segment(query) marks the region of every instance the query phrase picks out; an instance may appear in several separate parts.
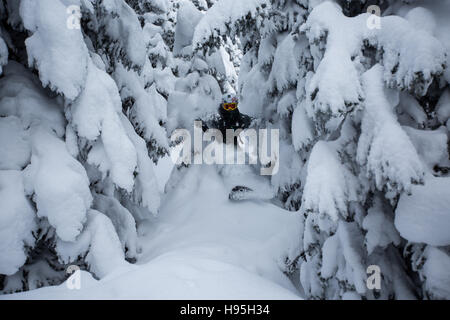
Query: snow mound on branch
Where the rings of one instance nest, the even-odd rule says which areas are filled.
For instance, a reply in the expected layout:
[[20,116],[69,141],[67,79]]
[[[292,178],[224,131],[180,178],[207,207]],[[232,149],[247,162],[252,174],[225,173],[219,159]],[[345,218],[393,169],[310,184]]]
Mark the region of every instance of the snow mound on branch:
[[[299,154],[294,152],[293,146],[283,139],[284,140],[280,140],[280,154],[279,158],[280,163],[279,168],[280,166],[279,172],[275,175],[271,176],[271,183],[274,189],[280,191],[285,191],[290,190],[290,187],[295,184],[300,182],[300,178],[298,174],[303,172],[304,168],[305,168],[302,160]],[[291,198],[297,198],[300,200],[301,194],[300,192],[295,192],[291,196]],[[296,203],[297,199],[294,199],[295,201]]]
[[112,197],[96,194],[94,198],[93,208],[103,213],[108,217],[109,217],[117,233],[121,243],[123,252],[126,252],[127,258],[136,258],[138,249],[137,240],[136,224],[134,219],[130,212],[126,208],[122,206],[118,200]]
[[424,186],[413,186],[411,192],[411,196],[405,195],[401,196],[397,207],[395,219],[395,226],[403,237],[412,242],[420,243],[424,243],[436,246],[443,246],[450,245],[450,182],[450,178],[437,178],[427,174]]
[[289,118],[289,117],[295,108],[296,104],[297,106],[297,101],[296,94],[294,90],[289,90],[291,91],[287,92],[282,96],[277,105],[277,114],[278,114],[282,117],[284,117]]
[[146,49],[144,41],[142,41],[144,34],[137,16],[133,9],[123,0],[103,0],[100,4],[105,10],[107,14],[106,31],[107,34],[112,40],[123,43],[122,47],[126,48],[125,53],[124,53],[133,65],[142,67],[145,63],[146,57]]
[[338,280],[341,276],[343,278],[352,279],[352,283],[354,283],[356,291],[360,294],[364,294],[367,290],[366,281],[367,276],[364,263],[361,258],[363,248],[362,244],[363,240],[358,226],[355,222],[348,223],[341,220],[338,227],[337,233],[340,243],[340,248],[334,252],[328,251],[324,253],[333,256],[338,252],[342,252],[341,261],[337,260],[336,267],[340,264],[345,263],[348,267],[344,269],[345,276],[337,275]]
[[200,20],[204,15],[196,8],[192,2],[188,1],[182,1],[179,9],[177,15],[177,23],[175,33],[175,39],[173,53],[175,56],[189,53],[184,48],[192,45],[195,28]]
[[92,202],[92,198],[89,187],[89,181],[85,170],[82,165],[71,156],[67,151],[65,143],[51,133],[41,127],[31,128],[31,135],[32,152],[31,163],[25,170],[25,183],[28,194],[33,195],[33,199],[37,206],[37,215],[40,217],[46,217],[51,225],[55,228],[58,236],[65,241],[73,241],[82,230],[86,217],[86,213]]
[[[121,115],[123,125],[129,137],[135,146],[137,153],[137,175],[135,189],[133,192],[133,200],[137,203],[148,209],[153,215],[157,215],[161,202],[158,182],[155,173],[153,163],[148,155],[148,150],[145,141],[139,136],[135,132],[132,126],[128,120],[124,115]],[[148,217],[141,216],[140,219],[144,219]]]
[[239,74],[239,83],[242,100],[239,105],[239,110],[244,113],[254,117],[260,117],[264,115],[265,107],[265,95],[260,94],[261,87],[261,83],[265,83],[265,76],[262,71],[258,68],[251,68],[250,70],[246,70],[245,65],[251,65],[254,61],[255,57],[252,55],[252,51],[249,51],[243,58],[242,67]]
[[394,226],[393,220],[390,215],[384,214],[386,209],[383,205],[379,197],[375,197],[374,204],[371,208],[369,208],[367,216],[364,218],[362,226],[367,232],[365,238],[365,242],[368,254],[370,255],[377,247],[386,248],[390,243],[394,243],[396,245],[400,244],[401,239],[398,232]]
[[335,223],[339,218],[339,214],[345,217],[348,210],[348,202],[357,200],[357,183],[356,179],[341,163],[336,151],[330,143],[322,141],[317,142],[312,151],[308,162],[307,177],[304,190],[302,203],[304,210],[317,213],[323,221],[318,223],[328,231],[328,227],[321,223],[328,223],[321,217],[326,215]]
[[31,32],[32,36],[28,38],[25,42],[27,49],[29,65],[34,66],[38,69],[41,82],[44,86],[48,86],[55,91],[64,94],[67,98],[72,100],[76,98],[84,87],[85,80],[87,75],[88,59],[88,52],[81,31],[75,28],[68,28],[67,23],[69,16],[66,6],[59,0],[42,0],[38,1],[30,0],[25,0],[20,2],[20,12],[25,28]]
[[407,4],[403,4],[399,9],[397,13],[400,15],[405,17],[415,28],[431,34],[435,37],[443,44],[447,51],[446,63],[447,67],[444,72],[444,76],[448,83],[450,80],[450,55],[450,39],[448,35],[450,32],[450,24],[448,18],[450,14],[450,2],[443,0],[437,0],[433,1],[421,1],[417,4],[421,7],[417,7],[415,3]]
[[[446,61],[446,51],[443,45],[435,38],[425,31],[416,28],[406,20],[400,17],[392,16],[388,16],[381,19],[382,27],[376,34],[378,44],[383,51],[384,81],[391,87],[401,89],[406,89],[420,95],[425,95],[434,77],[443,74]],[[386,30],[395,30],[395,32],[390,32]]]
[[426,256],[426,260],[423,267],[423,271],[426,278],[425,287],[429,292],[433,292],[435,298],[448,300],[450,297],[450,271],[450,258],[448,254],[444,251],[438,248],[428,246],[425,250],[424,255]]
[[447,131],[444,126],[436,130],[420,130],[409,127],[404,126],[403,128],[410,138],[417,151],[417,152],[423,161],[428,167],[430,171],[433,170],[434,165],[444,164],[448,164],[448,154],[449,156],[447,142],[448,142]]
[[268,91],[273,92],[275,87],[280,92],[282,92],[290,86],[295,85],[299,76],[299,71],[298,64],[301,58],[297,55],[303,50],[297,50],[296,42],[292,35],[288,35],[278,46],[275,53],[272,69],[268,80],[271,87]]
[[206,57],[206,60],[209,68],[216,71],[219,76],[227,78],[237,78],[236,71],[232,62],[230,56],[224,47],[220,47],[220,48],[210,55]]
[[[306,252],[312,251],[314,255],[308,257],[306,261],[301,265],[300,274],[301,283],[306,292],[310,292],[310,296],[320,297],[323,293],[323,281],[327,279],[334,278],[342,283],[349,282],[354,284],[354,290],[346,293],[351,294],[358,298],[366,292],[366,279],[365,264],[361,257],[363,256],[363,236],[356,222],[346,222],[340,219],[337,223],[336,232],[331,236],[326,239],[322,247],[320,254],[314,254],[313,247],[315,243],[317,235],[314,235],[314,228],[312,215],[307,215],[304,242],[304,248]],[[318,278],[322,276],[324,280]]]
[[410,192],[412,184],[421,182],[424,174],[424,169],[416,150],[410,139],[398,122],[393,108],[398,104],[398,96],[389,89],[385,89],[382,79],[382,66],[376,65],[362,76],[366,94],[365,107],[361,128],[362,132],[358,144],[357,159],[361,166],[365,166],[367,175],[374,176],[377,189],[382,189],[384,185],[388,185],[388,192],[394,192],[394,194],[388,195],[388,197],[403,191]]
[[137,164],[137,157],[135,148],[126,133],[121,122],[119,115],[122,111],[122,105],[116,84],[110,76],[105,72],[99,69],[90,61],[88,75],[86,82],[86,88],[77,99],[71,107],[71,111],[72,123],[79,136],[95,142],[100,137],[102,142],[105,154],[110,164],[111,177],[114,183],[119,187],[131,192],[134,184],[134,179],[133,174]]
[[0,118],[0,170],[20,170],[28,164],[31,154],[31,148],[27,138],[27,134],[23,129],[20,119],[15,116],[11,116],[9,117],[4,117]]
[[128,266],[123,253],[121,243],[110,219],[102,213],[95,210],[89,210],[87,217],[86,227],[75,241],[69,242],[58,240],[56,250],[59,254],[60,258],[65,264],[69,264],[87,252],[85,260],[89,266],[89,270],[95,274],[98,278],[103,278],[115,270],[121,269]]
[[[365,22],[363,15],[350,19],[343,15],[339,6],[330,2],[325,2],[314,9],[309,16],[307,22],[300,28],[306,35],[312,47],[311,51],[316,62],[315,73],[306,85],[307,97],[311,100],[312,104],[307,110],[310,117],[314,118],[316,113],[330,113],[335,115],[349,111],[360,104],[364,96],[358,72],[354,63],[351,58],[358,53],[362,39],[361,31]],[[327,47],[322,48],[324,39]]]
[[23,67],[14,61],[10,61],[4,69],[4,78],[0,79],[0,117],[16,116],[21,119],[23,128],[27,128],[37,123],[50,129],[60,137],[64,136],[65,128],[65,120],[61,110],[61,106],[47,96],[40,85],[38,79]]
[[422,128],[426,126],[427,116],[423,108],[419,103],[416,98],[409,94],[405,92],[400,92],[400,102],[398,107],[399,119],[400,121],[404,120],[406,115],[406,121],[403,122],[403,124],[407,124],[411,126],[411,127],[415,127]]
[[34,210],[25,195],[22,174],[20,171],[10,170],[0,170],[0,265],[0,274],[13,275],[25,263],[27,256],[25,253],[24,246],[33,247],[35,242],[34,237],[32,233],[37,229]]
[[122,100],[123,101],[132,96],[136,100],[132,108],[130,117],[132,122],[134,122],[138,132],[142,132],[142,136],[148,141],[155,140],[157,144],[167,150],[169,147],[165,131],[158,123],[167,121],[167,101],[158,93],[154,84],[147,90],[143,89],[145,85],[134,71],[125,69],[120,63],[115,70],[114,76],[121,92]]
[[238,21],[248,16],[255,18],[264,8],[269,6],[270,2],[267,0],[248,0],[244,1],[240,0],[219,0],[208,10],[195,29],[195,32],[193,36],[193,48],[202,48],[204,43],[211,41],[219,37],[228,30],[234,28],[233,22]]
[[306,147],[311,144],[314,139],[313,134],[313,125],[310,120],[307,116],[305,110],[305,103],[303,100],[295,109],[292,116],[292,143],[296,151]]
[[364,98],[360,77],[361,64],[366,58],[361,49],[368,44],[374,47],[381,55],[381,62],[383,66],[383,79],[389,87],[410,91],[420,95],[425,95],[433,79],[443,74],[446,61],[446,54],[444,46],[435,38],[425,31],[416,28],[406,20],[400,17],[390,16],[381,18],[381,28],[372,30],[367,27],[368,13],[351,18],[345,17],[337,4],[327,1],[314,8],[309,16],[307,22],[299,28],[308,38],[315,63],[315,73],[306,83],[307,99],[311,101],[307,110],[310,117],[314,118],[321,113],[330,114],[334,116],[349,112],[360,106]]
[[436,29],[436,21],[434,16],[432,12],[426,8],[420,7],[415,7],[406,14],[405,19],[409,21],[415,28],[420,29],[427,32],[432,35],[433,35]]

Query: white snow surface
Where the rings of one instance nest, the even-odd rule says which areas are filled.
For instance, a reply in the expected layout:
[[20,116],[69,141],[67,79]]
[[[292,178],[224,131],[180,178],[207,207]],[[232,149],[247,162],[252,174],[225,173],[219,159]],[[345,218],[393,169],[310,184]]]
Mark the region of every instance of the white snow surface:
[[404,194],[400,198],[396,212],[395,221],[395,226],[403,237],[412,242],[423,243],[438,246],[450,245],[450,182],[450,178],[446,177],[434,177],[427,174],[424,186],[413,186],[411,196]]
[[196,166],[189,169],[178,185],[165,200],[160,215],[139,228],[139,241],[143,249],[136,265],[116,264],[116,268],[97,282],[88,272],[81,272],[81,290],[69,290],[64,282],[61,286],[47,287],[17,294],[1,296],[1,299],[300,299],[298,292],[282,270],[286,256],[292,259],[299,245],[300,216],[296,213],[283,210],[267,202],[257,201],[247,201],[235,203],[228,200],[228,190],[214,167],[208,166]]

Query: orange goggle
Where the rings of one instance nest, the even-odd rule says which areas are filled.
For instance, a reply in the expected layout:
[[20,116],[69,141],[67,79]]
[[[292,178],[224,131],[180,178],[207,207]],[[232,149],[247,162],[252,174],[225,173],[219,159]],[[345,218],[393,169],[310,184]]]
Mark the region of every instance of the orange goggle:
[[223,108],[228,111],[232,111],[236,109],[237,107],[237,103],[223,103]]

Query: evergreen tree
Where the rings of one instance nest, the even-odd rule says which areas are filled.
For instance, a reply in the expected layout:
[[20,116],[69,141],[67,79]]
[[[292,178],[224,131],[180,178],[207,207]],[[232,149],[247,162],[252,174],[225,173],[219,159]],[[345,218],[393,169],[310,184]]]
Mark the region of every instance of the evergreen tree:
[[[20,1],[4,0],[1,6],[1,62],[4,68],[0,86],[1,146],[12,157],[2,158],[1,173],[1,202],[9,206],[1,209],[3,215],[0,223],[5,245],[1,247],[2,260],[0,273],[5,275],[2,280],[3,293],[31,289],[45,285],[55,284],[65,279],[65,269],[68,264],[77,264],[89,270],[100,279],[114,269],[135,259],[139,250],[137,242],[136,223],[158,212],[160,198],[152,163],[168,152],[167,134],[163,126],[166,120],[166,101],[152,84],[149,70],[151,54],[146,47],[145,34],[133,9],[124,0],[72,1],[67,0]],[[8,45],[9,57],[5,52],[4,43]],[[6,202],[6,197],[16,200]],[[32,74],[35,70],[39,78]]]

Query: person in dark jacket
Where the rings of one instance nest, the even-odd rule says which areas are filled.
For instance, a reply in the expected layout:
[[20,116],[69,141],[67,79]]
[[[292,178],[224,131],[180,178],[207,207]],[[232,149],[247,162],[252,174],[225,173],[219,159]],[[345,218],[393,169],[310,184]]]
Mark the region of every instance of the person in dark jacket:
[[218,113],[207,119],[203,123],[203,131],[210,129],[216,129],[220,130],[222,134],[225,142],[226,136],[226,129],[231,129],[236,130],[240,129],[244,130],[250,127],[253,121],[251,117],[240,112],[238,108],[239,101],[236,95],[229,93],[223,95],[221,104],[218,109]]

